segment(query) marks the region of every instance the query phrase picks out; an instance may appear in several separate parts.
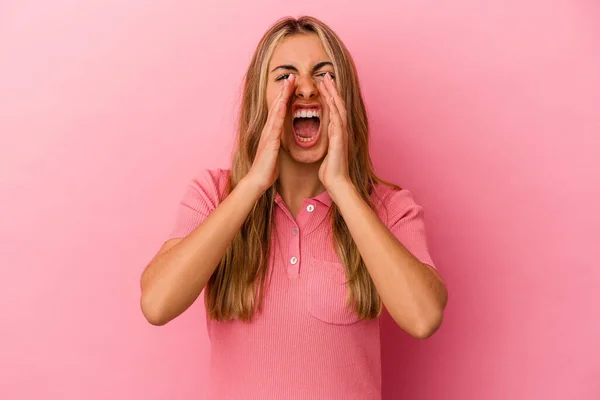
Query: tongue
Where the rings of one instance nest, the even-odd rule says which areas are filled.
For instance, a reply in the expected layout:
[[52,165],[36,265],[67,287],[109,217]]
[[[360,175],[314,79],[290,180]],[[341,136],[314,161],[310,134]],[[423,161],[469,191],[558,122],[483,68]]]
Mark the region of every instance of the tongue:
[[296,134],[301,137],[307,138],[315,136],[317,134],[319,126],[319,122],[318,118],[298,118],[294,120],[294,126]]

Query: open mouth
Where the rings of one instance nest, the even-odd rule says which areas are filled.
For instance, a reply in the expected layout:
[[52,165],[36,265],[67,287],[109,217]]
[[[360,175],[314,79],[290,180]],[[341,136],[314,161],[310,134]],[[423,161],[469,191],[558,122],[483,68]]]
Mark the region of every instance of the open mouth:
[[294,136],[298,145],[302,147],[309,147],[316,143],[320,132],[320,109],[316,108],[302,108],[296,110],[293,117],[293,128]]

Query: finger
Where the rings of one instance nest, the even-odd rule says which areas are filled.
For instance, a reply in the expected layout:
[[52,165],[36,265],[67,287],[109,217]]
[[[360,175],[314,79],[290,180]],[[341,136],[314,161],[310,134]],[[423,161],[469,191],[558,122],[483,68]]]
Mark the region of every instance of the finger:
[[283,96],[284,90],[284,88],[282,88],[277,95],[272,104],[267,116],[267,124],[272,125],[272,123],[276,117],[277,113],[277,111],[279,108],[281,104],[281,100]]
[[260,140],[261,142],[265,136],[269,136],[269,135],[273,128],[273,124],[276,118],[277,111],[281,105],[281,99],[283,95],[284,87],[279,92],[271,105],[267,115],[267,119],[263,128],[262,134]]
[[324,81],[319,81],[317,85],[317,87],[322,97],[326,100],[325,102],[327,105],[327,101],[331,96],[328,89],[327,88],[324,83]]
[[287,104],[292,92],[293,92],[295,79],[293,73],[289,78],[284,81],[284,86],[280,94],[281,95],[278,101],[279,103],[275,111],[274,116],[272,130],[277,131],[276,134],[280,135],[285,120],[287,108]]
[[332,100],[330,104],[330,109],[334,109],[330,114],[331,116],[328,129],[329,145],[328,154],[337,154],[340,157],[335,157],[336,161],[337,160],[342,158],[338,158],[341,157],[347,156],[347,139],[344,133],[345,129],[341,125],[341,123],[335,102]]
[[329,73],[326,73],[325,78],[325,84],[332,98],[334,98],[340,117],[345,124],[347,120],[347,116],[345,104],[341,96],[338,91],[334,81]]
[[324,111],[330,112],[329,100],[331,96],[330,96],[329,92],[324,83],[324,82],[320,81],[317,85],[317,87],[323,100],[322,103],[325,109]]
[[330,96],[334,98],[339,114],[340,112],[340,117],[344,123],[347,121],[346,118],[347,117],[345,105],[343,100],[340,95],[330,74],[326,72],[324,81],[330,95]]
[[271,133],[277,135],[281,132],[285,120],[286,110],[286,103],[282,97],[278,101],[277,107],[274,114],[272,122]]
[[333,125],[333,132],[329,133],[336,135],[340,135],[342,132],[342,127],[343,127],[340,113],[334,98],[330,97],[328,104],[329,105],[331,122]]
[[290,74],[288,78],[285,80],[284,84],[283,93],[284,99],[287,105],[287,102],[291,96],[295,89],[295,76],[294,74]]
[[[335,139],[338,135],[339,137],[342,130],[342,123],[339,112],[334,99],[331,95],[329,91],[324,82],[321,82],[318,84],[318,88],[325,101],[323,102],[325,105],[329,113],[328,137],[331,139]],[[333,141],[335,140],[330,140],[330,145]]]
[[[328,103],[330,111],[331,120],[329,129],[330,133],[330,141],[335,148],[339,147],[343,149],[347,148],[347,133],[346,111],[341,98],[337,92],[337,90],[333,84],[333,80],[326,73],[326,81],[328,77],[330,85],[323,84],[330,95]],[[340,103],[342,106],[340,109]]]
[[[321,82],[318,87],[323,96],[325,100],[324,102],[329,110],[330,120],[330,128],[334,126],[341,128],[343,126],[340,112],[336,102],[329,87],[324,83],[326,82]],[[331,133],[336,133],[330,129]]]

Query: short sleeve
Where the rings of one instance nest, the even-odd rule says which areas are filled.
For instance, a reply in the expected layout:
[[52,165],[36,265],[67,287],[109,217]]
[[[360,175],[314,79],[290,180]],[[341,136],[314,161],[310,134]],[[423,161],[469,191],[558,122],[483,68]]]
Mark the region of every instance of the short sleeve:
[[399,190],[387,187],[381,191],[379,202],[375,202],[382,220],[390,231],[407,250],[421,262],[430,266],[436,268],[429,252],[425,223],[423,207],[415,202],[410,191],[403,189]]
[[191,180],[180,202],[176,213],[174,226],[167,239],[180,238],[184,238],[197,228],[217,207],[224,197],[228,182],[229,175],[227,170],[217,169],[206,169],[201,171],[198,175]]

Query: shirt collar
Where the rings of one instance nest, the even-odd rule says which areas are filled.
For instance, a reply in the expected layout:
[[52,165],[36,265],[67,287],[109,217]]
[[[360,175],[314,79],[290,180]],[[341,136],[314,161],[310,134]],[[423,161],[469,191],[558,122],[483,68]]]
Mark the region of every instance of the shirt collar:
[[322,203],[328,207],[330,207],[332,203],[332,200],[327,190],[324,190],[322,193],[312,198]]
[[[319,202],[328,207],[330,207],[332,203],[332,200],[327,190],[324,190],[323,192],[316,196],[308,199],[310,200],[314,200]],[[280,192],[276,192],[275,199],[275,203],[279,204],[283,203],[283,200],[279,193]]]

